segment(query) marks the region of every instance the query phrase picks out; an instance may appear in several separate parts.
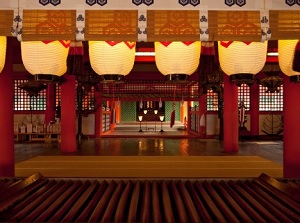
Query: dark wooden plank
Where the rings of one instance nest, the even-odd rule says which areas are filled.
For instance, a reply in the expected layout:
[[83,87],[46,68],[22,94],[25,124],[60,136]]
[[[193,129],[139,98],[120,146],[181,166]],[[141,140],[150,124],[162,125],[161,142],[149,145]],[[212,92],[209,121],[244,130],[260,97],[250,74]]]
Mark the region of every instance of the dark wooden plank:
[[149,181],[147,180],[146,180],[143,185],[142,205],[141,210],[141,223],[146,223],[150,222],[150,208],[151,203],[150,196],[151,196],[150,192],[150,188],[151,186]]
[[120,198],[120,200],[116,209],[115,217],[114,218],[114,222],[125,222],[126,216],[125,217],[126,213],[127,204],[129,207],[128,201],[130,201],[129,196],[130,193],[133,185],[132,181],[128,181],[126,184],[126,186]]
[[[0,210],[1,208],[0,214],[1,218],[0,219],[5,218],[4,216],[15,216],[14,212],[18,213],[21,210],[25,207],[35,199],[34,196],[38,196],[38,194],[34,194],[34,190],[35,191],[42,187],[50,181],[47,179],[42,178],[27,186],[27,187],[15,194],[0,205]],[[13,208],[12,212],[9,210]]]
[[[248,193],[245,189],[244,183],[241,181],[240,180],[236,181],[230,180],[228,183],[231,187],[233,189],[241,196],[265,219],[265,221],[275,223],[275,222],[279,223],[279,221],[262,205]],[[239,185],[242,184],[242,186]]]
[[173,212],[176,211],[178,217],[178,221],[181,222],[190,222],[187,215],[184,204],[180,195],[175,184],[174,180],[173,180],[169,182],[170,186],[170,190],[172,194],[172,198],[173,197],[175,202],[176,210],[173,210]]
[[115,191],[114,192],[109,202],[102,218],[101,222],[112,222],[113,218],[113,217],[115,213],[116,208],[120,199],[120,196],[123,191],[124,185],[125,185],[124,181],[119,181]]
[[0,179],[0,196],[1,194],[3,191],[3,190],[7,190],[10,187],[14,186],[14,185],[22,183],[25,180],[23,179],[17,179],[13,178],[9,179],[5,179],[1,181]]
[[66,201],[53,215],[50,219],[49,222],[60,222],[68,212],[81,195],[87,189],[90,184],[90,182],[88,181],[79,181],[75,182],[79,184],[79,186],[74,192]]
[[169,222],[167,223],[174,222],[175,222],[175,218],[174,217],[171,203],[169,190],[168,187],[168,182],[167,182],[164,180],[161,185],[162,189],[162,198],[163,204],[164,218],[165,216],[164,222]]
[[[226,200],[226,204],[229,206],[230,210],[232,210],[241,222],[251,222],[253,221],[242,208],[237,202],[235,199],[237,197],[232,197],[231,195],[222,185],[226,182],[222,181],[223,183],[221,186],[221,184],[219,180],[218,182],[215,180],[214,179],[211,183],[212,185],[218,193],[219,194],[223,197],[224,200]],[[257,218],[256,220],[258,220]]]
[[[35,193],[39,193],[39,196],[34,200],[18,213],[16,213],[16,215],[14,218],[15,220],[20,221],[30,222],[34,220],[37,216],[40,211],[39,208],[43,201],[57,190],[61,184],[60,184],[55,181],[50,181],[49,184],[47,184],[42,188]],[[30,219],[29,217],[30,215]]]
[[195,181],[195,188],[197,189],[199,194],[202,198],[202,199],[205,203],[208,208],[208,211],[211,213],[209,214],[214,216],[211,218],[215,219],[216,222],[225,222],[227,221],[223,215],[223,214],[212,199],[209,195],[207,191],[203,188],[202,183],[201,184],[198,180],[196,183]]
[[262,181],[260,182],[264,182],[271,185],[272,186],[288,196],[292,199],[299,203],[300,203],[300,190],[291,186],[289,186],[286,184],[282,183],[274,178],[271,177],[265,174],[261,174],[258,179]]
[[178,185],[178,190],[180,191],[182,199],[184,202],[188,215],[190,218],[190,222],[201,222],[200,216],[199,216],[196,208],[191,198],[189,193],[188,193],[187,189],[182,181],[180,181],[176,184]]
[[62,221],[63,222],[72,222],[77,219],[81,212],[84,208],[84,204],[85,205],[88,203],[92,196],[92,195],[96,188],[97,190],[98,182],[96,181],[92,181],[94,182],[90,182],[90,184],[86,189],[84,192],[73,205],[72,207],[64,217]]
[[[56,190],[51,194],[44,200],[42,202],[36,210],[35,210],[27,216],[26,217],[24,220],[25,221],[32,219],[34,219],[38,222],[42,222],[45,221],[40,219],[44,217],[45,219],[49,216],[49,212],[48,214],[47,210],[51,205],[54,202],[59,198],[64,191],[72,185],[72,182],[69,181],[65,183],[63,179],[62,181],[60,181],[56,187]],[[37,219],[35,219],[35,217],[33,216],[37,216]]]
[[152,217],[152,221],[156,223],[158,223],[162,222],[161,208],[160,201],[159,197],[160,197],[159,193],[158,184],[160,182],[156,181],[153,181],[152,184]]
[[227,205],[223,199],[212,186],[210,182],[204,181],[203,184],[203,186],[208,192],[216,204],[224,215],[228,221],[229,222],[239,222],[239,220],[232,211]]
[[300,184],[299,186],[296,182],[292,181],[286,181],[283,183],[290,187],[294,188],[295,190],[299,190],[300,192]]
[[127,222],[138,222],[138,204],[140,197],[141,183],[140,181],[136,181],[134,187],[133,192],[131,198],[128,214]]
[[37,173],[37,174],[32,175],[28,177],[23,180],[19,181],[10,181],[8,182],[12,182],[6,190],[0,191],[1,203],[7,199],[11,197],[19,191],[25,188],[29,185],[42,178],[43,177],[41,174]]
[[96,222],[100,221],[101,217],[105,210],[111,196],[114,191],[117,184],[116,181],[112,180],[113,181],[110,181],[103,195],[99,201],[97,205],[91,215],[88,221],[91,222]]
[[[233,198],[238,204],[251,218],[254,222],[259,222],[261,223],[266,222],[265,219],[261,218],[263,217],[257,213],[256,210],[254,210],[252,206],[250,206],[248,202],[242,198],[239,194],[228,185],[228,183],[226,183],[223,181],[221,181],[220,184]],[[251,222],[250,220],[249,222]]]
[[269,210],[282,222],[287,222],[291,220],[295,222],[300,222],[300,215],[296,213],[291,210],[279,200],[275,197],[274,196],[267,193],[260,187],[256,184],[250,181],[245,181],[250,183],[247,184],[249,192],[251,191],[252,196],[256,199]]
[[212,216],[210,216],[207,210],[197,193],[194,187],[194,185],[189,179],[186,183],[186,187],[190,194],[192,200],[195,205],[195,206],[198,211],[200,218],[201,216],[201,221],[207,223],[211,223],[215,222]]
[[74,192],[80,185],[78,181],[75,182],[70,180],[64,185],[64,188],[62,189],[63,193],[51,204],[50,203],[49,208],[36,219],[36,222],[45,222],[49,220],[53,215],[57,211],[60,209],[67,200]]
[[300,203],[299,203],[292,199],[288,196],[271,185],[260,179],[254,179],[253,182],[258,185],[265,190],[266,193],[268,193],[277,198],[280,199],[281,202],[295,212],[295,213],[300,214]]
[[93,199],[86,205],[84,210],[82,210],[79,216],[74,222],[87,222],[92,213],[92,212],[95,208],[105,191],[108,185],[107,180],[106,182],[105,180],[101,182],[100,187],[97,188],[97,190],[93,196]]

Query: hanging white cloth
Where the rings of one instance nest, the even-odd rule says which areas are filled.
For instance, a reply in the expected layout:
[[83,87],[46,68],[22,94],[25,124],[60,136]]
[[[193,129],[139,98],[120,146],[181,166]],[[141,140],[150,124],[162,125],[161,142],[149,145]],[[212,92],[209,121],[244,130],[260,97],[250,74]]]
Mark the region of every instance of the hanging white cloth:
[[200,118],[200,126],[204,127],[205,125],[205,116],[203,113]]

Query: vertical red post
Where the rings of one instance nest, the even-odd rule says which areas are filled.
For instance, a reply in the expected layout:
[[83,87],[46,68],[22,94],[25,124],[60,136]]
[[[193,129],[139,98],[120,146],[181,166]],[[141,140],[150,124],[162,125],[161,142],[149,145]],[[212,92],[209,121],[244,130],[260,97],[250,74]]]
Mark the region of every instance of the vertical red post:
[[8,37],[7,40],[7,50],[6,57],[5,66],[0,75],[0,87],[1,91],[0,98],[0,140],[1,144],[0,149],[0,177],[14,177],[15,173],[14,166],[14,131],[13,126],[14,122],[13,115],[13,88],[14,90],[13,83],[13,74],[12,51],[12,39]]
[[76,101],[75,80],[75,76],[66,74],[65,75],[66,82],[63,83],[61,87],[61,150],[64,152],[75,152],[76,150]]
[[283,90],[284,88],[283,99],[283,122],[284,126],[283,155],[283,165],[284,177],[291,178],[300,178],[300,149],[299,143],[300,133],[299,129],[300,125],[300,104],[297,100],[300,94],[300,83],[292,83],[289,81],[289,77],[285,76],[284,79]]
[[54,121],[55,120],[55,116],[56,98],[56,85],[52,83],[53,84],[48,84],[47,88],[46,101],[46,107],[45,120],[45,124],[48,125],[50,121]]
[[238,139],[239,135],[238,128],[238,90],[237,86],[233,83],[230,82],[230,80],[229,76],[225,75],[224,76],[224,113],[223,117],[224,123],[224,152],[237,152],[238,150]]
[[250,112],[250,126],[251,136],[258,136],[259,134],[259,84],[255,83],[251,86],[250,91],[250,103],[251,107]]

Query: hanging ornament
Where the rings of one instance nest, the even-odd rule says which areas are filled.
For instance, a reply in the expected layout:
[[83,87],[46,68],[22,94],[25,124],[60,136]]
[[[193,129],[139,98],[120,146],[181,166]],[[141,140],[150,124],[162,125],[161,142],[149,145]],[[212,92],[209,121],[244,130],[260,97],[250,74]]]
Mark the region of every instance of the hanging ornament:
[[279,66],[281,70],[285,75],[289,76],[291,81],[295,82],[299,82],[300,80],[300,72],[293,70],[293,66],[295,54],[296,52],[296,47],[298,43],[298,40],[278,40],[278,56]]
[[82,41],[73,41],[70,43],[70,47],[67,59],[67,74],[69,74],[77,76],[81,75],[81,73],[83,69],[83,60],[84,50],[83,46]]
[[141,100],[139,104],[139,108],[142,109],[143,107],[143,102],[141,97]]
[[178,81],[184,81],[188,79],[188,76],[194,73],[198,67],[199,63],[201,48],[201,44],[198,40],[193,42],[155,42],[155,59],[156,65],[160,72],[167,77],[167,80]]
[[162,101],[160,97],[159,104],[159,108],[161,109],[163,105],[162,102]]
[[293,62],[293,70],[299,72],[300,72],[300,41],[299,39],[295,47],[295,50]]
[[180,104],[182,108],[184,105],[184,103],[183,96]]
[[0,73],[1,73],[3,69],[5,64],[6,54],[7,41],[6,36],[0,36]]
[[136,45],[135,42],[126,42],[104,41],[89,41],[89,52],[91,65],[94,70],[97,74],[101,76],[102,81],[118,81],[122,80],[125,75],[129,74],[133,67],[135,59],[135,49]]
[[21,54],[23,63],[27,71],[35,76],[35,80],[46,81],[53,81],[57,77],[62,76],[67,70],[67,59],[70,43],[70,41],[22,41],[21,44]]
[[255,79],[255,75],[262,70],[265,64],[267,55],[267,48],[268,44],[267,41],[263,42],[251,42],[229,41],[220,41],[218,43],[219,59],[221,68],[225,74],[229,75],[231,81],[235,83],[239,86],[242,84],[252,85]]

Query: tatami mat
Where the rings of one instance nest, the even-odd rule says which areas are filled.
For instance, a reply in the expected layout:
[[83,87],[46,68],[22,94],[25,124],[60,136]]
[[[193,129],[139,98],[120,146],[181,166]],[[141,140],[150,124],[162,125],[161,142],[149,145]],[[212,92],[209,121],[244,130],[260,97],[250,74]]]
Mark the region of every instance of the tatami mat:
[[265,173],[272,177],[282,177],[283,171],[282,166],[273,162],[257,156],[39,156],[22,162],[17,163],[15,167],[15,173],[16,177],[23,176],[28,176],[38,172],[47,177],[86,177],[109,178],[195,178],[210,177],[215,178],[222,177],[258,177],[261,173]]

